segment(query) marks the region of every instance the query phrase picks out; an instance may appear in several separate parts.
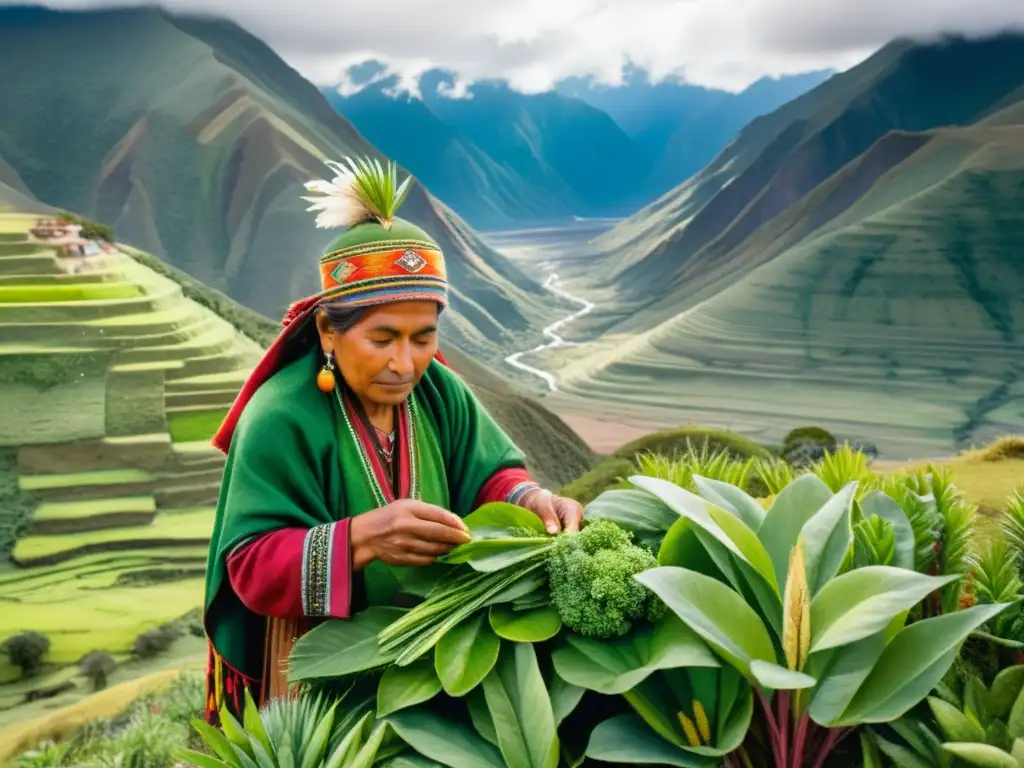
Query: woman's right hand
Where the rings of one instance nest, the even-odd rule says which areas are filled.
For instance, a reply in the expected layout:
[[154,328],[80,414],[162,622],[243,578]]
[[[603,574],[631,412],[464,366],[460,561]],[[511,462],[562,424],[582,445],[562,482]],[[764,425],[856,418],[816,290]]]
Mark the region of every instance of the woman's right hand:
[[380,560],[394,566],[424,566],[432,564],[436,558],[446,553],[456,546],[470,540],[469,530],[457,515],[440,507],[416,500],[402,499],[383,507],[354,517],[349,525],[354,570],[358,571],[374,560]]

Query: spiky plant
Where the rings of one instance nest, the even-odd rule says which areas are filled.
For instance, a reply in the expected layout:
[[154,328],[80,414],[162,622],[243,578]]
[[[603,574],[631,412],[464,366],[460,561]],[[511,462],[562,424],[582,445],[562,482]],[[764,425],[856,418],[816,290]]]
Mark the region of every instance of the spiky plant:
[[929,490],[923,495],[919,476],[912,473],[899,473],[885,476],[878,484],[878,489],[897,502],[903,510],[914,532],[915,546],[915,570],[924,573],[933,573],[937,567],[938,555],[937,547],[942,531],[943,519],[936,509]]
[[972,566],[970,583],[971,599],[981,603],[1015,602],[1024,588],[1024,584],[1021,580],[1015,553],[1004,540],[996,539],[989,542],[982,551],[971,557]]
[[769,495],[775,496],[784,488],[791,483],[795,476],[792,466],[780,458],[773,456],[769,458],[761,457],[754,460],[753,472],[766,488]]
[[688,451],[675,460],[656,454],[642,454],[637,459],[638,472],[643,476],[660,478],[692,491],[696,489],[693,479],[694,475],[733,484],[739,487],[746,487],[754,466],[754,459],[740,460],[736,459],[726,450],[712,451],[704,444],[698,449],[688,442]]
[[833,451],[826,453],[823,459],[811,468],[812,472],[822,480],[833,492],[837,492],[849,483],[855,481],[860,484],[859,491],[862,495],[869,487],[871,482],[875,476],[869,466],[869,460],[863,452],[854,449],[845,443]]
[[999,520],[999,531],[1001,536],[1018,561],[1019,567],[1024,567],[1024,484],[1008,499],[1006,510]]
[[345,158],[341,162],[327,161],[326,165],[336,173],[332,180],[313,180],[306,183],[305,188],[317,195],[301,198],[313,204],[306,210],[319,211],[315,226],[322,228],[349,227],[362,222],[376,220],[386,229],[390,229],[395,215],[408,193],[412,179],[408,177],[399,185],[397,181],[397,168],[394,162],[388,161],[384,166],[375,158]]

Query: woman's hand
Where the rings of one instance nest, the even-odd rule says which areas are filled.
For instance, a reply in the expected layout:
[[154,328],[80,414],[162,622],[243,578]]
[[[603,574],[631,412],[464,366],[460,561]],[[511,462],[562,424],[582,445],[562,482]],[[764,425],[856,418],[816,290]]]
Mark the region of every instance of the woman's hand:
[[583,508],[577,501],[555,495],[548,491],[541,489],[528,492],[517,504],[533,512],[542,520],[548,533],[553,535],[563,530],[573,532],[578,532],[583,515]]
[[424,566],[432,564],[436,559],[458,545],[469,541],[471,537],[466,526],[458,516],[440,507],[416,500],[402,499],[386,506],[354,517],[350,524],[353,570],[358,571],[374,560],[381,560],[393,566]]

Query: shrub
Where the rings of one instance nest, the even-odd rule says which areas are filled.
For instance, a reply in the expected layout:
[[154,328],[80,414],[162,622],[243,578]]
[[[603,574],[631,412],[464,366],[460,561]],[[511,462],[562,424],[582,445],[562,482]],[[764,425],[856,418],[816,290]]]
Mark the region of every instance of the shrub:
[[1013,435],[1002,437],[997,441],[984,449],[981,454],[981,459],[985,461],[998,461],[1018,459],[1024,459],[1024,435]]
[[826,446],[830,449],[834,449],[838,443],[835,437],[827,430],[823,428],[814,426],[804,426],[796,428],[789,432],[783,442],[783,449],[794,444],[805,442],[813,442]]
[[636,468],[632,462],[626,459],[618,458],[611,458],[603,461],[594,468],[560,490],[559,494],[568,498],[572,498],[584,505],[588,504],[605,491],[618,485],[630,475],[636,473]]
[[44,658],[50,647],[50,640],[43,634],[36,631],[23,631],[8,638],[0,648],[3,652],[7,654],[12,664],[21,670],[22,676],[27,677],[33,676],[42,668]]
[[82,658],[78,664],[82,675],[88,678],[94,690],[99,691],[106,688],[109,676],[117,667],[116,661],[109,653],[101,651],[93,651]]
[[823,428],[811,426],[806,426],[792,430],[786,437],[779,453],[783,459],[794,467],[805,468],[822,461],[828,454],[837,448],[838,442],[832,434]]
[[611,457],[633,461],[641,454],[657,454],[669,459],[676,459],[694,452],[705,452],[715,454],[725,451],[733,458],[743,459],[770,456],[771,452],[749,438],[728,431],[697,427],[684,427],[650,434],[631,442],[614,452]]
[[132,653],[141,658],[151,658],[168,650],[179,635],[169,627],[162,626],[147,630],[137,637],[132,648]]

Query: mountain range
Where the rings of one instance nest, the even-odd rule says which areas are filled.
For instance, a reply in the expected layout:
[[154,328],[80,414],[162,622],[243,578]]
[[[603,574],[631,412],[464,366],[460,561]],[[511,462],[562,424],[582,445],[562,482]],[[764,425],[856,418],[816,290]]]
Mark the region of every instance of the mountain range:
[[[115,227],[120,239],[152,253],[262,314],[280,318],[289,303],[318,289],[317,256],[336,233],[316,229],[303,201],[303,182],[330,174],[322,161],[350,154],[382,156],[352,125],[329,106],[317,88],[284,63],[268,46],[233,23],[216,19],[178,16],[153,8],[83,12],[61,12],[29,7],[0,7],[0,70],[20,75],[0,78],[0,188],[9,208],[24,210],[32,200],[82,213]],[[444,318],[449,339],[484,359],[500,359],[504,348],[532,330],[547,315],[550,300],[535,281],[485,243],[450,209],[416,182],[400,213],[429,232],[444,249],[453,288],[452,311]]]
[[524,95],[500,80],[470,84],[464,97],[451,97],[452,75],[437,69],[421,75],[418,95],[398,91],[398,78],[378,62],[366,62],[351,69],[359,78],[343,89],[333,86],[322,89],[327,100],[379,149],[398,160],[476,228],[497,228],[550,222],[573,217],[620,217],[630,214],[687,178],[712,159],[750,119],[770,111],[823,82],[832,72],[760,80],[738,94],[698,87],[674,79],[652,83],[646,73],[632,68],[621,86],[606,86],[581,77],[562,81],[550,92]]
[[884,434],[900,451],[947,450],[1024,426],[1024,133],[1024,34],[1006,34],[984,39],[949,38],[929,44],[899,39],[857,66],[749,124],[715,160],[683,184],[617,226],[558,270],[573,278],[576,293],[601,292],[605,305],[577,325],[576,336],[592,342],[562,356],[562,386],[578,395],[682,410],[693,417],[780,424],[806,417],[866,436]]

